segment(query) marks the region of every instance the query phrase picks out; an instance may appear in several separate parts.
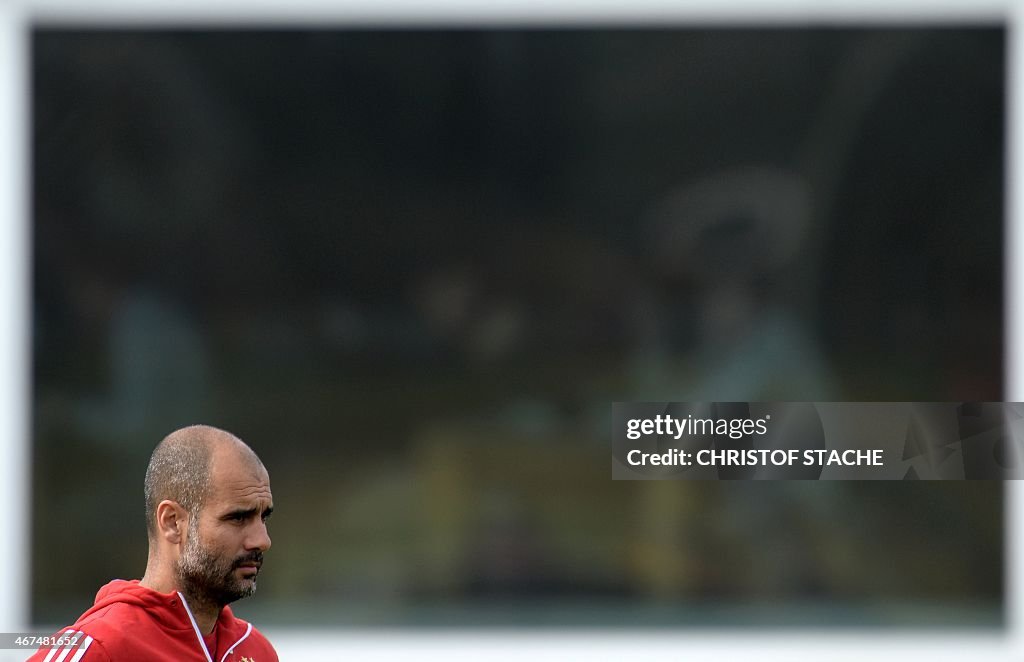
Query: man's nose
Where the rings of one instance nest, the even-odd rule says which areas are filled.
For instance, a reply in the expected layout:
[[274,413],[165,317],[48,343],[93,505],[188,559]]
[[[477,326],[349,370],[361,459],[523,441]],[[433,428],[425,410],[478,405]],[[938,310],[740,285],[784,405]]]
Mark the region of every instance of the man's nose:
[[247,549],[256,550],[263,552],[267,551],[272,545],[267,528],[266,523],[262,521],[258,521],[247,543]]

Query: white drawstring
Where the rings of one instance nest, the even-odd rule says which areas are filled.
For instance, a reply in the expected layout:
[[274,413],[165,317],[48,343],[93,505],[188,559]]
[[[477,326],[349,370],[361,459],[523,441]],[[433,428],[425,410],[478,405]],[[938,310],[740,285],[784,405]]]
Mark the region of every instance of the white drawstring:
[[205,642],[186,600],[184,596],[181,592],[176,592],[181,599],[200,645],[208,662],[213,662],[211,655],[206,646]]

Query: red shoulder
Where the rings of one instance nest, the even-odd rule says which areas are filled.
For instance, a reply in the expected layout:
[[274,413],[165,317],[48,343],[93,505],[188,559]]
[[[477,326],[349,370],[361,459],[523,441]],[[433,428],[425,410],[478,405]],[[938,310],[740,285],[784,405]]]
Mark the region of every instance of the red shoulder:
[[254,627],[248,639],[252,640],[252,644],[255,649],[262,651],[262,657],[258,658],[259,662],[278,662],[279,658],[275,650],[264,634]]

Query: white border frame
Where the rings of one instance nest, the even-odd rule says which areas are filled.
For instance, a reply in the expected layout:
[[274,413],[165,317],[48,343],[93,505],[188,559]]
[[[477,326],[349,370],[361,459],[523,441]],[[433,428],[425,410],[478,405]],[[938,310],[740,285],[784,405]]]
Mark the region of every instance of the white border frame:
[[[30,309],[31,265],[29,190],[29,36],[34,25],[77,27],[101,26],[230,27],[356,25],[572,25],[684,23],[694,25],[802,24],[1003,23],[1008,27],[1007,103],[1006,399],[1024,402],[1024,141],[1024,44],[1020,32],[1024,7],[1008,0],[641,0],[443,0],[428,5],[418,0],[226,0],[10,0],[0,3],[0,320],[0,490],[0,632],[17,632],[29,626],[30,526]],[[337,659],[356,654],[378,660],[405,660],[413,653],[417,660],[621,660],[699,660],[746,659],[798,661],[848,660],[862,662],[866,655],[879,660],[1024,660],[1024,481],[1009,481],[1006,488],[1007,629],[1005,635],[982,635],[957,632],[895,633],[872,630],[687,630],[680,632],[624,630],[512,631],[322,630],[268,629],[282,659]]]
[[23,9],[15,5],[0,5],[0,321],[0,405],[0,565],[0,632],[21,631],[28,620],[30,522],[30,466],[28,414],[30,405],[29,336],[30,256],[28,195],[28,44],[28,30]]

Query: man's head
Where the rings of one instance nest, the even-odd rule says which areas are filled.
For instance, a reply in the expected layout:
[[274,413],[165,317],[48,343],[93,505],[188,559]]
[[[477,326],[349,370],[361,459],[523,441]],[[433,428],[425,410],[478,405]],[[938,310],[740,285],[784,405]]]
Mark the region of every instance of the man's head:
[[228,432],[208,426],[197,425],[181,429],[167,436],[154,450],[145,477],[145,500],[151,564],[158,564],[156,570],[169,576],[179,589],[196,600],[222,605],[253,594],[263,554],[271,545],[265,523],[274,508],[268,474],[256,454],[242,441]]

